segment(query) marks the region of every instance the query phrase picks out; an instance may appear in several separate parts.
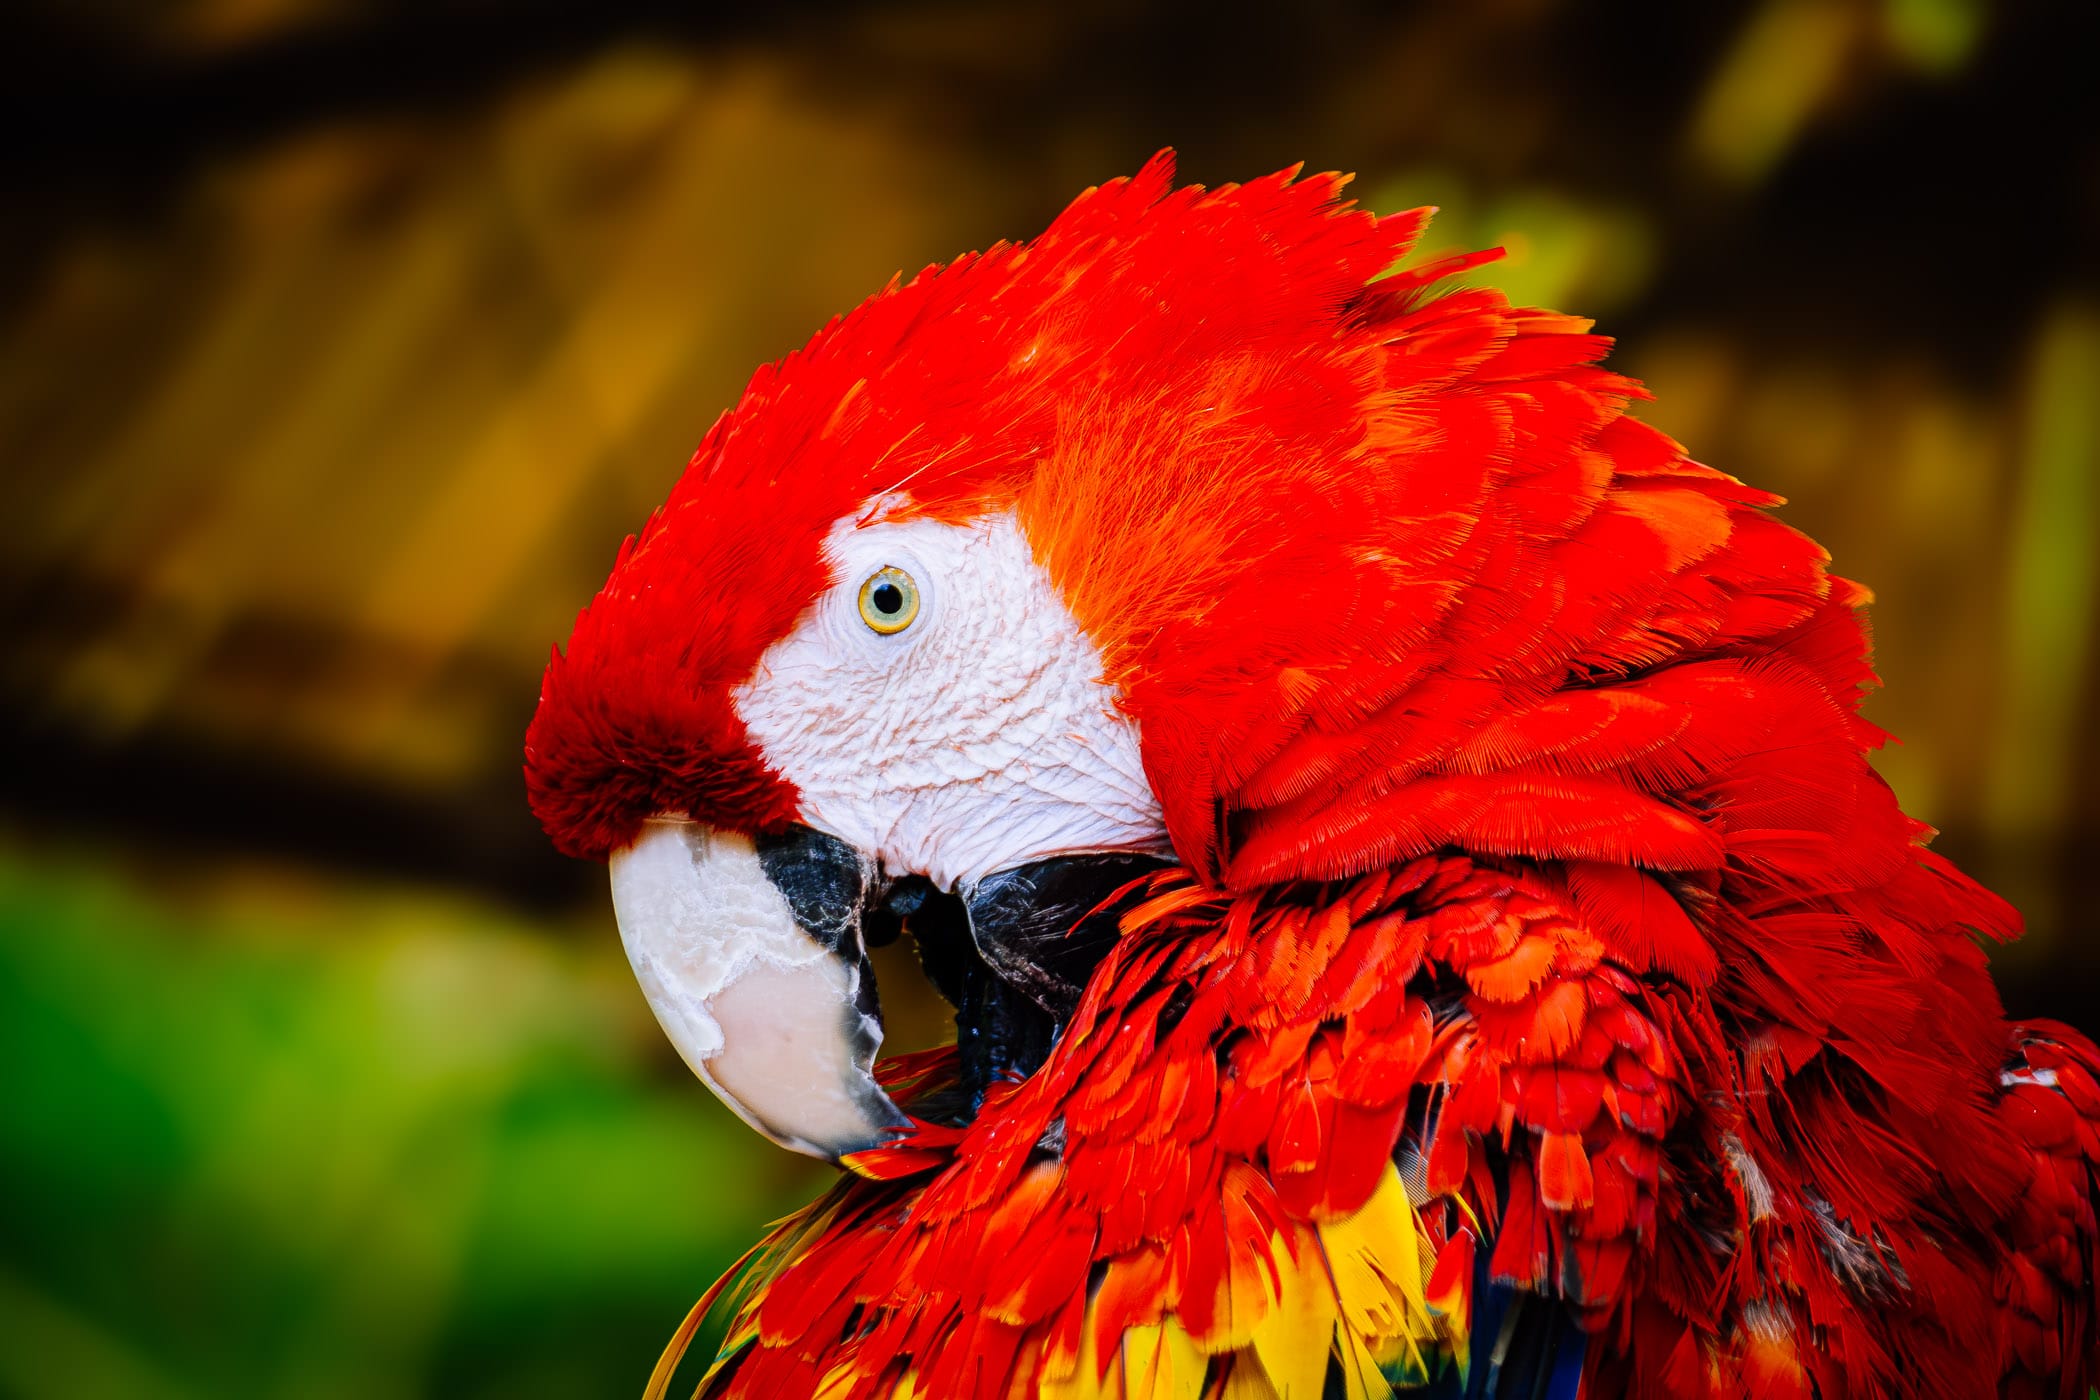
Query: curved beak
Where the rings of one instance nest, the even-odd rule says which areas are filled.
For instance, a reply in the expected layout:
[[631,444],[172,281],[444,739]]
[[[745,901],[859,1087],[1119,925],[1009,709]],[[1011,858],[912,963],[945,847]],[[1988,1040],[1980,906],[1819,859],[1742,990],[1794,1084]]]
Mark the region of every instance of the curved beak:
[[880,1144],[910,1124],[871,1074],[883,1032],[860,922],[871,871],[852,847],[806,827],[757,841],[685,820],[661,818],[646,823],[635,843],[610,858],[613,900],[621,935],[636,976],[663,1030],[695,1073],[745,1121],[783,1147],[832,1160]]
[[1034,1072],[1077,1003],[1094,966],[1117,935],[1113,910],[1089,918],[1112,894],[1165,863],[1147,854],[1089,853],[1039,860],[967,883],[951,897],[938,895],[923,877],[880,880],[868,859],[837,838],[803,827],[754,839],[668,816],[646,822],[634,844],[610,857],[613,899],[621,936],[639,982],[664,1031],[693,1071],[739,1116],[782,1147],[833,1160],[882,1144],[912,1125],[871,1073],[883,1031],[867,947],[910,926],[929,977],[956,1009],[960,1086],[972,1113],[989,1083]]

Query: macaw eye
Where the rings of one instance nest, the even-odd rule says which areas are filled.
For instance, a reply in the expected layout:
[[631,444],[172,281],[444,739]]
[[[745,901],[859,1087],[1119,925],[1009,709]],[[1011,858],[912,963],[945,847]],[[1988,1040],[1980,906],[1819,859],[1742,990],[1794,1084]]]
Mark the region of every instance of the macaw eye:
[[916,583],[908,573],[894,566],[885,566],[867,578],[860,588],[858,602],[860,617],[870,629],[881,635],[895,634],[910,626],[920,611],[920,595]]

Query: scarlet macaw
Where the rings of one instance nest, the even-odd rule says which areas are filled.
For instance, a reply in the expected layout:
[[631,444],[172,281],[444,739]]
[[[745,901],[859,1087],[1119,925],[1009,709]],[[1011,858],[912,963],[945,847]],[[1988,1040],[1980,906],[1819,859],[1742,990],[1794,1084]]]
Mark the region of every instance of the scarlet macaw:
[[[761,1133],[846,1168],[836,1188],[765,1241],[703,1395],[768,1397],[2082,1396],[2100,1361],[2095,1296],[2100,1053],[2066,1026],[2006,1021],[1979,945],[2018,933],[2017,914],[1933,853],[1865,758],[1886,737],[1855,712],[1872,676],[1856,586],[1750,489],[1625,413],[1641,386],[1607,369],[1589,323],[1448,283],[1487,253],[1390,274],[1432,211],[1374,217],[1341,201],[1335,175],[1174,190],[1169,157],[1084,194],[1044,233],[894,283],[750,382],[549,664],[525,756],[532,806],[562,851],[609,862],[620,931],[657,1018],[697,1074]],[[881,1026],[867,949],[903,928],[956,1011],[955,1047],[875,1065]]]

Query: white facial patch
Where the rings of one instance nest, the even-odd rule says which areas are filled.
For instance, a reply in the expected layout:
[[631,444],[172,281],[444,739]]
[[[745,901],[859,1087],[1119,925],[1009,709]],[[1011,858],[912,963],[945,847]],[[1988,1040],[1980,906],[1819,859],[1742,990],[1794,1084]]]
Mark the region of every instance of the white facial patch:
[[798,925],[784,897],[767,876],[751,840],[672,817],[647,821],[635,843],[610,857],[612,895],[621,936],[639,984],[664,1031],[691,1069],[726,1103],[755,1128],[786,1146],[826,1157],[867,1146],[904,1121],[876,1085],[869,1070],[881,1038],[881,1022],[859,1008],[860,967],[836,956]]
[[[838,581],[763,658],[753,679],[735,693],[736,708],[767,761],[800,789],[803,821],[876,857],[890,872],[923,874],[944,888],[1048,856],[1099,851],[1169,852],[1162,814],[1142,769],[1136,725],[1116,708],[1098,653],[1066,609],[1010,512],[959,525],[927,520],[839,522],[826,544]],[[878,634],[860,615],[861,584],[885,566],[905,570],[918,586],[919,616],[893,635]]]

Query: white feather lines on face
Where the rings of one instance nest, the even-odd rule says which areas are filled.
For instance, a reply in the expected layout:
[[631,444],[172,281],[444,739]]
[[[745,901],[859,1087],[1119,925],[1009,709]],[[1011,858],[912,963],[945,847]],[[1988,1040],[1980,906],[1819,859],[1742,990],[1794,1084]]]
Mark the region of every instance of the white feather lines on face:
[[[802,820],[875,856],[891,871],[921,873],[943,887],[1053,855],[1091,850],[1168,850],[1161,811],[1142,770],[1136,726],[1116,708],[1096,651],[1061,602],[1011,513],[959,525],[927,520],[839,522],[826,544],[838,581],[765,657],[734,703],[765,758],[801,792]],[[918,615],[901,631],[882,636],[862,620],[859,598],[863,582],[885,566],[904,570],[918,586]]]

